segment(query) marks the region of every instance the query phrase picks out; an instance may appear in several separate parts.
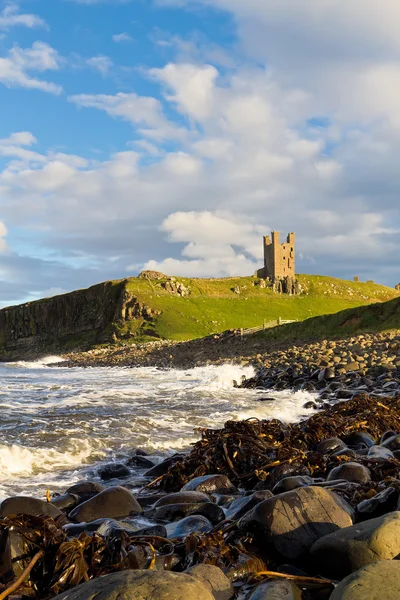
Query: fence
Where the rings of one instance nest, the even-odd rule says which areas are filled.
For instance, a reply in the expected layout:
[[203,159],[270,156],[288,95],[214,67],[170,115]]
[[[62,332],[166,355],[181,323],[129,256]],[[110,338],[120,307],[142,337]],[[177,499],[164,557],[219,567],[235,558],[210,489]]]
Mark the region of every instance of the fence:
[[264,325],[246,329],[242,328],[236,331],[236,335],[240,334],[241,337],[252,334],[260,332],[270,328],[286,324],[293,323],[298,321],[297,319],[293,320],[285,320],[278,318],[279,319],[267,322],[265,319],[263,324]]

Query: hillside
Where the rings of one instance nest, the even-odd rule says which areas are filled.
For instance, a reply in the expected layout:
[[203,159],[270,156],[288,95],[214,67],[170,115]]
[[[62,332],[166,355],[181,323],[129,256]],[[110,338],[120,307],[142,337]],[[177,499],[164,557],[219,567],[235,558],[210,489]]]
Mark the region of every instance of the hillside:
[[274,328],[260,334],[266,339],[277,340],[308,340],[346,337],[366,333],[378,333],[393,330],[400,330],[400,298],[396,298],[389,301],[367,305],[341,311],[334,314],[328,314],[307,319],[301,322],[284,325],[278,328]]
[[399,291],[371,283],[356,283],[327,277],[300,275],[299,279],[303,292],[297,296],[276,294],[270,288],[262,288],[253,277],[217,279],[195,279],[162,277],[158,279],[144,278],[132,278],[102,283],[87,289],[0,310],[0,359],[32,357],[39,354],[87,348],[112,342],[135,343],[159,339],[180,341],[198,338],[229,329],[253,327],[280,318],[287,320],[301,320],[354,307],[388,300],[399,297]]

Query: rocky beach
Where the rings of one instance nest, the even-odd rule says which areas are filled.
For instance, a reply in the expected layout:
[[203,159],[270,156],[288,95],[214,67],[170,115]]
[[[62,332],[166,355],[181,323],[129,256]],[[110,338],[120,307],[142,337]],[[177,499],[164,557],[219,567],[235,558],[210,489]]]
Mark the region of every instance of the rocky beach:
[[[3,501],[0,508],[2,536],[2,598],[9,594],[19,597],[82,599],[95,596],[105,600],[121,597],[160,600],[201,598],[205,600],[325,600],[398,599],[400,586],[400,545],[398,533],[400,518],[400,361],[398,355],[400,336],[394,333],[364,334],[353,338],[266,347],[261,341],[223,335],[184,344],[157,344],[142,350],[137,362],[148,365],[157,360],[163,366],[192,366],[211,362],[217,353],[221,362],[228,359],[252,369],[233,381],[231,391],[256,394],[251,400],[266,411],[284,389],[309,395],[300,421],[291,423],[275,417],[227,421],[222,428],[199,428],[200,440],[161,461],[138,446],[127,458],[99,465],[95,475],[44,497],[13,496]],[[74,370],[77,365],[98,368],[98,364],[136,366],[132,348],[116,348],[67,357],[66,366]],[[136,472],[136,485],[132,485],[132,471]]]

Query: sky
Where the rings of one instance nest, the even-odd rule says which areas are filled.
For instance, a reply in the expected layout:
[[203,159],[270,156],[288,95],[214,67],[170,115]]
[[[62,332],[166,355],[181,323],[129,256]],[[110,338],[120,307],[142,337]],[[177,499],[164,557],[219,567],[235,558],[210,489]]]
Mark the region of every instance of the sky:
[[273,230],[297,232],[297,271],[352,279],[354,275],[391,286],[399,283],[400,103],[400,2],[394,0],[187,0],[0,0],[0,287],[0,307],[82,288],[104,280],[132,276],[144,269],[155,269],[171,275],[207,277],[249,275],[262,265],[262,236]]

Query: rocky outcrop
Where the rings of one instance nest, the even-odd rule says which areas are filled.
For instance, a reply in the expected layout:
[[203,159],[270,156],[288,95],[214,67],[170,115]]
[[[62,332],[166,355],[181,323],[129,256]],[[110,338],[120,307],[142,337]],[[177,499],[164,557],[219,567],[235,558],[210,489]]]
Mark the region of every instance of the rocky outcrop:
[[0,310],[0,360],[29,358],[60,351],[85,349],[96,344],[115,341],[115,325],[136,319],[150,321],[161,312],[147,306],[130,293],[126,286],[127,280],[120,280],[103,283],[81,290]]

